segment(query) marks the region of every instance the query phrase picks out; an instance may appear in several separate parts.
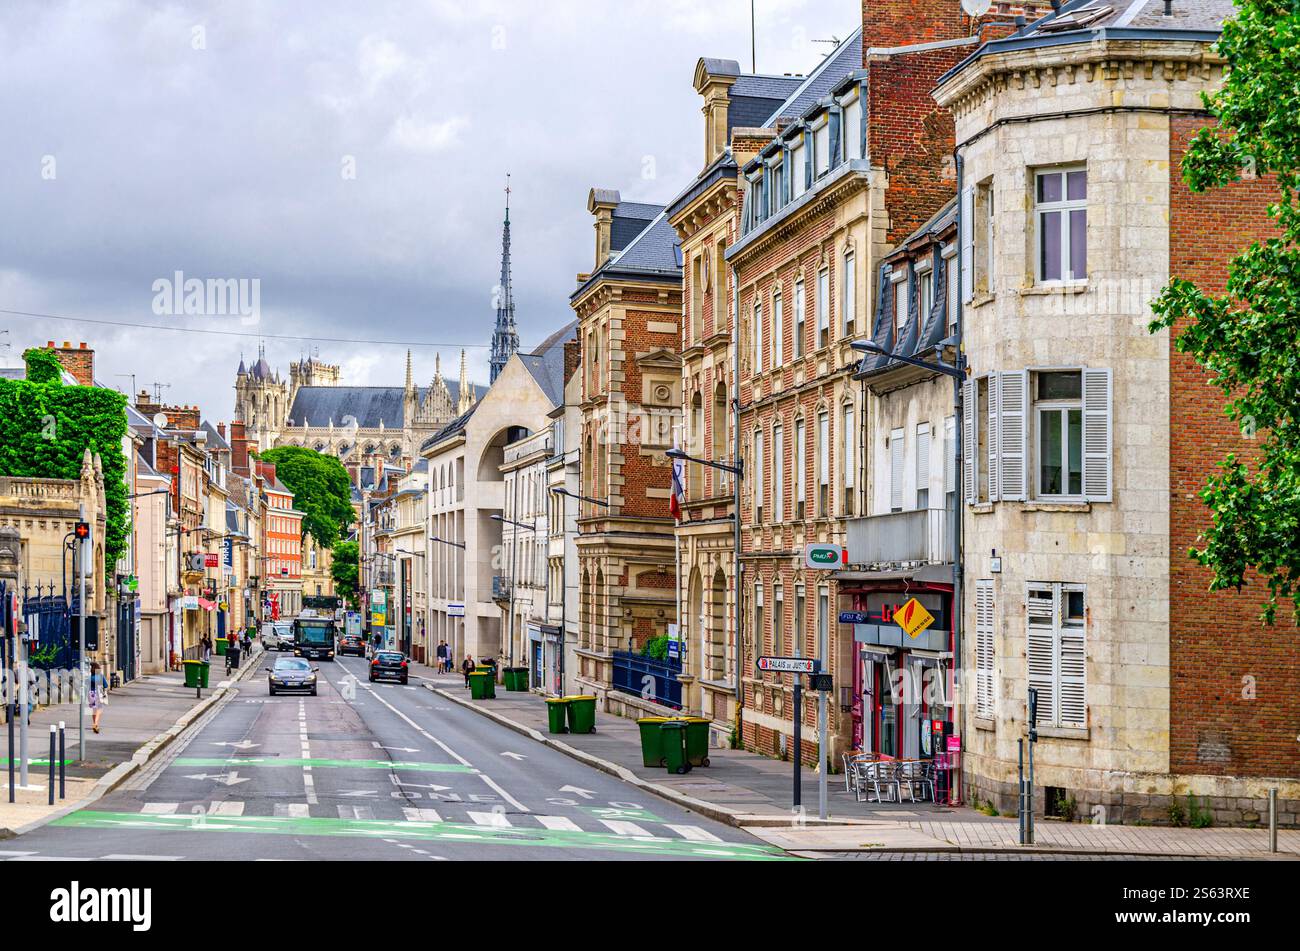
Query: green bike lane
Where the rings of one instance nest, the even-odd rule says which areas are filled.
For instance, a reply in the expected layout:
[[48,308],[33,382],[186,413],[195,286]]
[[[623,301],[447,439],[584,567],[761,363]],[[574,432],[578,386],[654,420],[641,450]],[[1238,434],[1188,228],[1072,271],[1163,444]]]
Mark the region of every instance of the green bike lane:
[[255,680],[205,724],[144,788],[120,791],[23,838],[24,850],[88,857],[127,853],[183,858],[436,859],[620,858],[773,860],[789,856],[736,830],[718,826],[667,803],[632,802],[628,786],[554,753],[562,762],[539,762],[541,746],[505,757],[522,739],[470,713],[441,703],[426,690],[347,682],[347,674],[365,673],[363,665],[325,664],[318,697],[266,697],[264,681]]

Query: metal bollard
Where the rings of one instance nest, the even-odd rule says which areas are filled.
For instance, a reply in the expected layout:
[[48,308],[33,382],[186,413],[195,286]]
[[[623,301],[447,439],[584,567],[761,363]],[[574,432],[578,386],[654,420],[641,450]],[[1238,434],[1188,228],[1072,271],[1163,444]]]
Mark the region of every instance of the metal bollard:
[[55,769],[56,747],[56,726],[51,723],[49,734],[49,772],[48,795],[48,804],[52,806],[55,801]]
[[9,777],[9,803],[15,803],[14,753],[14,716],[13,703],[6,704],[8,724]]
[[1269,851],[1275,854],[1278,850],[1278,833],[1277,810],[1278,789],[1275,786],[1269,789]]
[[66,798],[65,788],[66,740],[66,733],[64,721],[60,721],[58,725],[59,742],[58,745],[59,769],[59,799]]

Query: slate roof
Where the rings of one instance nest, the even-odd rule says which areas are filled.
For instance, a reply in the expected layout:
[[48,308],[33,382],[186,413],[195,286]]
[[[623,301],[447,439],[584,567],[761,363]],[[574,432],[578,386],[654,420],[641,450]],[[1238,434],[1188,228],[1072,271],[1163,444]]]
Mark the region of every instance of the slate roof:
[[[404,388],[399,386],[303,386],[296,393],[288,417],[290,426],[301,426],[305,420],[309,426],[327,426],[332,419],[335,426],[342,426],[346,417],[353,416],[359,428],[378,428],[382,420],[386,429],[401,429],[404,425]],[[447,380],[446,384],[453,404],[459,401],[459,382]],[[486,386],[474,386],[476,399],[481,398],[486,392]],[[428,387],[417,387],[420,402],[424,401],[428,393]]]
[[734,128],[763,127],[768,117],[786,101],[804,82],[804,76],[777,76],[741,74],[730,88],[727,121],[728,139]]
[[533,352],[528,354],[520,353],[518,357],[534,378],[551,403],[552,407],[562,405],[564,397],[564,342],[575,339],[578,321],[575,319],[545,341],[543,345]]
[[806,112],[818,101],[828,95],[837,83],[851,72],[862,68],[863,62],[862,30],[860,26],[855,30],[818,64],[800,84],[763,122],[754,124],[766,128],[775,128],[778,123],[796,119]]
[[207,444],[210,449],[214,448],[218,450],[229,451],[231,447],[225,438],[221,436],[217,429],[206,421],[203,421],[200,428],[207,434]]
[[680,243],[675,230],[670,224],[661,206],[656,206],[657,214],[625,248],[614,254],[583,283],[571,296],[572,301],[603,278],[616,275],[673,280],[680,281],[682,270]]
[[274,375],[270,366],[264,357],[260,357],[258,361],[253,366],[249,372],[254,379],[261,380],[271,379]]
[[453,420],[442,429],[424,442],[420,448],[423,449],[454,437],[464,431],[478,404],[476,403],[470,410]]
[[619,202],[612,213],[611,228],[611,252],[621,251],[644,230],[648,222],[652,221],[661,210],[661,206],[636,202]]

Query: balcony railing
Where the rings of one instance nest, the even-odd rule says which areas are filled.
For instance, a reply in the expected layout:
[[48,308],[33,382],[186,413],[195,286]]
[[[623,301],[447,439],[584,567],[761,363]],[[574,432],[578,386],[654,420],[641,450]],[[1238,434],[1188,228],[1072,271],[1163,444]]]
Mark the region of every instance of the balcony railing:
[[848,560],[854,564],[877,565],[927,564],[946,564],[951,560],[952,540],[948,510],[932,508],[870,516],[851,520],[847,524]]

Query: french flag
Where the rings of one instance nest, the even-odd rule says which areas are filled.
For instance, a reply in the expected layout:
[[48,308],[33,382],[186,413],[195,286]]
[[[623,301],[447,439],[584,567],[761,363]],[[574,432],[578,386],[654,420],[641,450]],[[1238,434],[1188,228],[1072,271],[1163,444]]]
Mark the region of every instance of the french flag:
[[682,514],[681,504],[684,499],[684,461],[679,459],[672,459],[672,488],[670,498],[670,513],[675,520],[680,521]]

